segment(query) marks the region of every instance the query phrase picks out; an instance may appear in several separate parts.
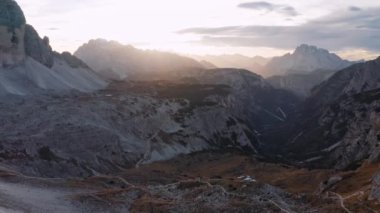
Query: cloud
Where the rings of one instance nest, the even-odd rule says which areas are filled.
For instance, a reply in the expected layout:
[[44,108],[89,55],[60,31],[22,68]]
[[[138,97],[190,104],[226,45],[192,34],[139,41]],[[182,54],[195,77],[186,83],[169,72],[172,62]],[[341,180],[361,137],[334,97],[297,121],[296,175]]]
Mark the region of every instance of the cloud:
[[287,16],[298,16],[299,14],[294,7],[287,5],[277,4],[273,4],[268,2],[262,1],[258,1],[260,2],[252,2],[242,3],[238,5],[239,8],[248,9],[259,11],[270,12],[274,12]]
[[51,31],[55,31],[60,29],[55,27],[54,27],[51,27],[47,28],[47,30]]
[[333,13],[333,14],[317,19],[301,25],[295,26],[230,26],[215,28],[194,28],[182,30],[178,33],[188,33],[201,35],[202,39],[198,42],[209,45],[220,46],[258,47],[267,47],[288,49],[293,48],[301,43],[307,43],[334,50],[338,50],[346,48],[359,48],[374,51],[380,51],[380,18],[378,14],[380,14],[380,7],[371,9],[362,9],[353,13],[347,10]]
[[349,10],[354,12],[359,11],[361,11],[361,8],[355,6],[351,6],[350,8],[349,6]]
[[67,0],[63,1],[49,0],[41,0],[37,1],[37,0],[33,1],[29,0],[18,0],[18,2],[22,7],[24,9],[33,8],[31,9],[35,12],[31,15],[34,17],[46,17],[57,16],[66,14],[83,9],[88,8],[99,7],[107,3],[97,0]]

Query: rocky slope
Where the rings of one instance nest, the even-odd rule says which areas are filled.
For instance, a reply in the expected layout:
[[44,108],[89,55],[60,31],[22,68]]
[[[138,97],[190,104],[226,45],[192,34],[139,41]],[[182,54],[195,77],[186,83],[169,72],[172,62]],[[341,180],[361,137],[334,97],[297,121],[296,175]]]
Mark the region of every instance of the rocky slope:
[[270,75],[283,75],[295,73],[308,73],[319,70],[330,70],[335,71],[340,70],[349,66],[353,63],[343,60],[335,54],[328,52],[327,50],[318,48],[314,46],[303,44],[296,48],[296,50],[291,54],[289,53],[283,56],[274,58],[268,62],[265,68],[266,72]]
[[379,76],[379,59],[354,65],[337,73],[328,80],[317,87],[313,90],[314,94],[306,100],[301,111],[298,119],[293,123],[294,127],[286,127],[293,129],[288,141],[286,152],[293,158],[298,160],[307,165],[312,165],[316,167],[324,167],[328,168],[333,167],[339,169],[354,168],[365,160],[378,161],[379,157],[378,145],[380,132],[379,125]]
[[[2,119],[1,130],[2,146],[1,157],[3,162],[26,174],[32,175],[53,177],[84,176],[119,171],[120,169],[154,161],[168,159],[182,153],[189,153],[209,149],[216,149],[229,146],[254,151],[252,134],[247,126],[239,122],[218,103],[206,100],[208,96],[224,96],[227,92],[225,87],[202,87],[196,86],[192,87],[170,86],[159,91],[159,85],[151,91],[149,86],[132,84],[110,88],[93,96],[84,94],[56,97],[47,96],[24,98],[9,97],[6,101],[1,101],[1,115]],[[170,89],[189,90],[196,88],[195,92],[208,91],[205,97],[196,98],[191,102],[171,94]],[[156,97],[154,93],[158,91],[160,92]],[[124,92],[129,90],[137,92]],[[150,91],[144,95],[145,90]]]
[[156,75],[163,72],[174,71],[179,71],[186,70],[190,68],[203,68],[203,65],[192,59],[184,57],[174,54],[155,51],[145,51],[137,49],[131,46],[123,45],[114,41],[108,41],[100,39],[92,40],[78,48],[74,55],[82,60],[100,74],[108,79],[118,80],[127,79],[150,79],[152,75]]
[[314,71],[310,73],[294,74],[290,74],[282,76],[273,76],[266,79],[270,84],[276,88],[285,89],[291,91],[299,96],[304,98],[310,96],[313,88],[331,77],[335,72],[333,71],[327,71],[317,70],[319,71]]
[[[10,97],[1,101],[0,117],[4,118],[1,124],[2,152],[2,161],[27,174],[58,177],[67,176],[83,176],[116,171],[123,168],[171,158],[182,153],[190,153],[204,150],[225,149],[241,149],[251,153],[257,153],[261,146],[262,140],[260,132],[287,119],[286,115],[293,107],[284,96],[285,92],[274,89],[261,78],[247,71],[229,70],[209,70],[199,76],[199,80],[185,83],[172,83],[167,81],[139,82],[116,82],[106,89],[91,95],[78,93],[59,96],[48,95],[28,97]],[[289,94],[289,98],[296,98]],[[252,94],[247,98],[248,93]]]
[[74,56],[70,56],[66,53],[61,55],[53,52],[49,44],[49,39],[46,37],[42,39],[31,25],[27,25],[23,13],[15,1],[7,0],[0,1],[0,69],[0,95],[7,95],[11,94],[18,95],[27,95],[51,92],[69,92],[73,90],[84,92],[90,92],[104,88],[108,83],[89,68],[83,62],[79,63],[77,58],[76,65],[72,63]]
[[317,101],[321,105],[330,103],[339,97],[344,96],[351,96],[359,93],[376,89],[380,87],[380,71],[380,58],[363,63],[358,63],[340,71],[334,75],[327,81],[324,82],[313,89],[312,94],[312,100]]

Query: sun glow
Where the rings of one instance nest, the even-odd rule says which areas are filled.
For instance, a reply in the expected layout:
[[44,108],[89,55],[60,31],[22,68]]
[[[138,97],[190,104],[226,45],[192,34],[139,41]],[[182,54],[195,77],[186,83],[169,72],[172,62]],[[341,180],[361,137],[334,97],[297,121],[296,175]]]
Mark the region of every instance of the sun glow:
[[[342,3],[337,4],[322,4],[323,0],[298,1],[280,0],[274,0],[270,3],[281,5],[290,4],[298,11],[302,11],[295,17],[285,17],[280,13],[260,11],[257,12],[236,7],[241,3],[248,2],[244,0],[194,0],[190,1],[178,0],[106,0],[67,0],[63,1],[49,0],[18,0],[26,15],[28,22],[33,25],[42,36],[48,36],[54,49],[61,51],[75,51],[77,47],[91,39],[102,38],[109,40],[116,40],[125,44],[131,44],[137,47],[177,52],[185,54],[231,54],[238,53],[252,56],[256,55],[271,56],[281,54],[289,50],[270,47],[246,47],[206,45],[198,42],[202,39],[202,35],[181,34],[177,32],[186,28],[201,27],[214,27],[260,25],[283,26],[295,26],[325,15],[335,10],[338,6],[342,8]],[[347,0],[347,5],[353,4],[354,0]],[[375,4],[368,1],[365,5]]]

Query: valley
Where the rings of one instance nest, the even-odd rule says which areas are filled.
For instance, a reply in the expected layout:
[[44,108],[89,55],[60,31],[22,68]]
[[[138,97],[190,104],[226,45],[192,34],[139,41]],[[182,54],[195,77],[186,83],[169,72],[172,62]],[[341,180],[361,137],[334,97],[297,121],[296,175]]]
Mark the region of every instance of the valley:
[[[48,37],[41,37],[34,27],[30,25],[18,3],[12,0],[0,0],[0,212],[10,213],[123,212],[256,212],[314,213],[318,212],[375,213],[380,211],[380,58],[371,60],[349,61],[328,50],[313,45],[301,44],[285,55],[272,57],[251,57],[238,54],[208,55],[185,55],[157,50],[141,49],[115,41],[103,39],[92,39],[80,46],[76,51],[59,53],[53,50]],[[294,8],[262,2],[241,4],[237,7],[258,7],[265,9],[280,10],[282,14],[298,16]],[[220,32],[235,32],[256,28],[243,26],[214,29]],[[193,31],[210,33],[212,29],[195,28],[176,32],[181,35]],[[360,13],[363,9],[350,7],[350,11]]]

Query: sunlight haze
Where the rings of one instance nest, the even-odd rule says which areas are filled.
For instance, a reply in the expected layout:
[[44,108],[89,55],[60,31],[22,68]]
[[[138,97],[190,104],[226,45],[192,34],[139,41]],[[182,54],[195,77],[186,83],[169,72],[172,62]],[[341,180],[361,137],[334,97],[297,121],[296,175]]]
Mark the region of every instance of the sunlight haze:
[[[347,43],[353,39],[348,39],[345,47],[343,43],[336,46],[330,46],[331,36],[326,36],[326,41],[316,42],[310,33],[302,37],[298,37],[298,30],[283,38],[289,40],[298,38],[297,42],[287,41],[288,46],[280,45],[269,37],[265,35],[269,39],[261,39],[262,35],[257,35],[257,31],[239,34],[238,30],[233,34],[207,33],[191,32],[191,29],[205,28],[210,29],[221,28],[233,26],[247,27],[254,26],[278,27],[285,26],[293,27],[306,25],[316,21],[338,19],[352,19],[352,13],[357,13],[376,12],[380,6],[380,2],[369,0],[360,1],[360,8],[355,6],[357,1],[332,1],[322,0],[301,1],[275,0],[270,2],[229,0],[195,0],[191,1],[165,0],[158,1],[148,0],[106,0],[68,0],[64,1],[48,0],[17,0],[23,9],[29,23],[33,25],[42,36],[48,36],[54,49],[61,51],[74,51],[82,44],[91,39],[100,38],[118,41],[125,44],[130,44],[143,49],[155,49],[188,54],[233,54],[237,53],[250,56],[259,55],[268,57],[283,54],[291,50],[301,42],[326,48],[350,59],[370,58],[378,53],[379,49],[369,47],[364,45],[366,38],[355,38],[356,43]],[[340,36],[347,37],[343,28],[342,32],[331,32],[335,39],[341,41]],[[233,38],[242,38],[239,42],[234,42]],[[348,25],[344,28],[356,27]],[[186,29],[188,33],[180,33]],[[357,15],[358,21],[362,15]]]

